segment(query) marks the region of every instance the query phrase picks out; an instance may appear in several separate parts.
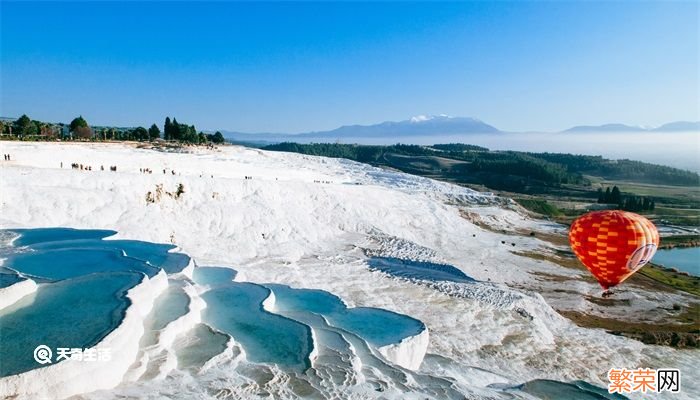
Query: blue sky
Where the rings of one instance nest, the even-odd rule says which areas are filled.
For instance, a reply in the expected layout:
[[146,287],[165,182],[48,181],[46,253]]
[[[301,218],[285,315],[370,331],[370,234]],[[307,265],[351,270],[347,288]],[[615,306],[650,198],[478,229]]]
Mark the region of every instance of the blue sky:
[[341,125],[406,119],[418,114],[442,114],[476,117],[505,130],[562,130],[573,125],[615,122],[653,126],[673,120],[700,120],[699,2],[607,2],[327,3],[246,3],[142,2],[40,3],[0,2],[1,28],[0,115],[14,117],[26,113],[35,119],[64,122],[81,113],[90,123],[127,126],[161,124],[167,114],[204,130],[221,129],[255,132],[296,132],[331,129]]

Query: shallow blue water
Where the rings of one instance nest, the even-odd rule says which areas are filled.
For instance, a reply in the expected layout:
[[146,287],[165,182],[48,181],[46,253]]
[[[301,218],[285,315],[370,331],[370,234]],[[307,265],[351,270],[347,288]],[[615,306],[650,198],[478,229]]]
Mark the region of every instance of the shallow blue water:
[[347,308],[340,298],[326,291],[311,289],[295,289],[286,285],[276,284],[265,284],[265,286],[272,290],[275,296],[275,309],[282,311],[287,311],[291,312],[300,311],[309,312],[324,315],[328,315],[345,311]]
[[425,325],[421,322],[408,316],[381,309],[373,308],[359,307],[348,309],[344,312],[332,314],[327,317],[331,325],[340,327],[356,334],[376,346],[383,346],[399,342],[408,337],[416,335],[425,329]]
[[[179,272],[188,265],[190,259],[186,254],[168,252],[176,246],[129,240],[102,240],[117,233],[109,230],[81,230],[66,228],[39,228],[37,229],[16,229],[10,230],[21,235],[13,242],[14,248],[8,248],[6,266],[26,274],[51,280],[60,280],[96,272],[117,271],[137,271],[153,277],[161,268],[168,273]],[[31,251],[17,252],[19,247],[26,247]]]
[[15,273],[7,272],[0,271],[0,288],[3,288],[9,286],[26,279],[22,277]]
[[178,369],[183,369],[194,368],[194,373],[198,372],[198,368],[202,367],[207,361],[224,351],[228,341],[228,336],[214,331],[208,326],[200,323],[195,326],[192,330],[193,340],[185,344],[185,346],[177,349],[177,361]]
[[672,267],[689,273],[695,276],[700,276],[700,247],[687,247],[683,248],[663,249],[657,251],[652,260],[655,263],[664,265],[666,267]]
[[214,286],[231,283],[238,272],[230,268],[216,267],[198,267],[193,270],[193,279],[197,284],[204,285]]
[[[0,257],[6,258],[0,272],[0,287],[7,287],[23,279],[15,271],[33,278],[41,284],[35,293],[26,296],[0,312],[0,376],[15,374],[42,367],[33,357],[33,350],[39,345],[47,345],[55,352],[57,347],[84,348],[95,345],[120,323],[130,303],[126,295],[127,291],[143,280],[145,276],[153,276],[162,268],[175,272],[183,269],[189,262],[189,256],[167,252],[175,246],[135,241],[103,241],[115,231],[99,230],[78,230],[65,228],[13,229],[19,236],[8,246],[0,248]],[[179,313],[185,312],[190,299],[184,294],[166,309]]]
[[330,293],[321,290],[301,289],[293,289],[286,285],[266,284],[273,291],[276,300],[275,305],[276,309],[283,313],[290,313],[309,312],[322,315],[332,325],[356,334],[368,342],[379,347],[390,344],[397,343],[406,338],[420,333],[425,329],[425,325],[420,321],[405,315],[381,309],[364,307],[347,308],[340,298]]
[[91,249],[114,250],[123,251],[127,256],[141,260],[163,269],[168,273],[174,273],[182,271],[188,264],[190,259],[187,255],[180,253],[170,253],[169,251],[176,247],[169,244],[162,244],[130,240],[109,240],[87,239],[78,239],[76,240],[65,240],[33,244],[29,247],[38,251],[45,250],[73,248],[74,249]]
[[190,297],[184,291],[180,285],[170,284],[168,288],[155,300],[152,312],[153,323],[151,329],[158,330],[164,329],[166,325],[180,317],[185,315],[190,310]]
[[447,281],[461,283],[466,283],[475,282],[475,280],[465,274],[454,266],[448,265],[386,257],[373,257],[368,260],[370,269],[381,271],[388,274],[402,278],[409,279],[415,279],[433,281]]
[[0,366],[0,376],[12,375],[42,366],[33,359],[33,351],[39,345],[46,345],[53,349],[55,359],[57,347],[84,348],[95,345],[119,324],[129,303],[126,292],[143,279],[142,275],[134,273],[113,272],[95,274],[42,285],[36,293],[25,297],[16,303],[0,311],[0,352],[2,359]]
[[[42,335],[25,335],[27,342],[17,347],[18,354],[7,353],[21,361],[4,365],[3,373],[12,374],[38,367],[32,358],[22,357],[29,347],[45,344],[51,347],[86,347],[101,339],[118,324],[128,304],[124,296],[127,290],[139,282],[143,275],[154,276],[161,267],[170,273],[181,271],[190,261],[185,254],[168,253],[174,246],[127,240],[103,240],[114,231],[47,228],[32,230],[14,230],[22,235],[6,250],[5,273],[2,278],[8,285],[17,280],[14,269],[43,283],[36,294],[26,297],[5,311],[2,326],[14,326],[7,330],[8,344],[19,341],[19,330],[40,331]],[[243,346],[250,361],[268,363],[303,370],[310,366],[309,356],[313,348],[310,326],[298,321],[265,311],[261,305],[271,292],[269,288],[249,283],[232,282],[237,272],[231,268],[199,267],[193,270],[194,283],[213,287],[202,295],[208,306],[203,312],[203,320],[214,328],[230,335]],[[360,336],[369,343],[379,346],[397,342],[408,336],[415,335],[425,328],[421,322],[399,314],[372,308],[347,308],[337,296],[318,290],[299,290],[280,285],[271,285],[280,297],[277,304],[314,318],[322,315],[331,324]],[[189,299],[182,290],[174,287],[158,299],[169,299],[167,305],[156,301],[155,309],[159,310],[154,325],[156,330],[186,312],[189,305]],[[65,324],[54,324],[54,320],[69,310],[75,315],[62,320]],[[92,324],[84,324],[80,318],[90,319],[94,315]],[[58,337],[71,343],[57,343]],[[47,327],[42,322],[42,318],[50,323]]]
[[38,228],[36,229],[15,229],[9,230],[22,235],[13,242],[13,246],[28,246],[46,242],[62,241],[67,240],[92,239],[101,239],[116,234],[116,231],[106,230],[74,229],[72,228]]
[[[11,269],[43,278],[37,292],[0,311],[0,377],[43,367],[33,359],[33,350],[41,343],[56,351],[58,347],[83,348],[94,346],[119,325],[130,303],[125,294],[147,275],[151,276],[161,268],[170,273],[181,271],[190,261],[185,254],[168,253],[174,246],[127,240],[102,240],[116,232],[101,230],[75,230],[64,228],[14,230],[22,235],[9,247],[0,248],[0,257],[8,257],[0,270],[0,287],[15,284],[21,277]],[[234,269],[215,267],[197,267],[192,275],[194,283],[212,287],[201,296],[207,305],[202,314],[203,322],[192,331],[196,339],[177,351],[179,368],[200,366],[224,349],[229,335],[242,346],[249,361],[274,364],[291,370],[307,370],[310,366],[309,356],[313,348],[310,324],[325,347],[347,354],[351,342],[356,348],[393,344],[427,329],[423,323],[408,316],[380,309],[362,307],[348,308],[339,297],[321,290],[295,289],[279,284],[259,285],[232,281],[237,273]],[[471,278],[452,266],[385,258],[372,258],[369,267],[400,277],[435,281],[474,282]],[[157,331],[187,312],[190,300],[183,289],[192,281],[171,277],[168,289],[157,298],[147,321],[150,330],[140,340],[151,338],[150,345],[155,342]],[[597,388],[552,381],[533,381],[512,389],[547,398],[599,398]],[[271,292],[277,297],[275,313],[266,312],[261,305]]]
[[203,321],[215,328],[234,337],[243,347],[249,360],[254,362],[273,363],[284,367],[297,368],[305,371],[310,365],[309,356],[313,348],[311,331],[308,326],[287,318],[267,312],[262,309],[262,302],[269,296],[269,289],[261,286],[249,283],[232,283],[214,288],[202,295],[208,306],[203,312]]
[[152,277],[158,272],[158,268],[152,267],[140,260],[124,256],[121,251],[114,249],[92,249],[68,248],[42,251],[27,252],[9,256],[6,262],[6,266],[24,274],[44,278],[50,280],[59,280],[83,276],[91,273],[102,272],[132,271],[143,273]]
[[262,286],[249,283],[232,282],[238,272],[230,268],[214,267],[198,267],[193,270],[193,279],[197,284],[210,286],[213,288],[202,295],[208,306],[203,312],[203,321],[220,331],[230,335],[241,344],[246,353],[248,360],[256,362],[271,363],[302,370],[310,366],[309,356],[313,347],[310,328],[306,325],[279,315],[270,313],[263,309],[262,303],[270,294],[270,290]]

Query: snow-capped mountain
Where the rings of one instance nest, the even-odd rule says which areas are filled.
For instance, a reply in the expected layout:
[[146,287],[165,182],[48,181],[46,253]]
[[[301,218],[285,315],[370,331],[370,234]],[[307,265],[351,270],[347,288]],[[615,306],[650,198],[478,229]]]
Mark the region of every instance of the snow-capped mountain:
[[446,135],[471,134],[491,134],[502,132],[495,127],[475,118],[463,117],[453,117],[442,114],[440,115],[419,115],[406,120],[398,121],[386,121],[381,123],[369,125],[348,125],[326,131],[318,131],[295,134],[267,133],[252,134],[248,133],[222,131],[226,137],[233,140],[242,141],[275,142],[290,141],[306,142],[315,141],[357,140],[390,137],[397,140],[419,136]]
[[500,131],[496,128],[477,119],[465,117],[452,117],[444,115],[434,116],[419,115],[410,119],[396,122],[388,121],[372,125],[353,125],[345,126],[329,131],[313,132],[302,135],[309,136],[352,137],[367,137],[389,135],[407,136],[418,135],[428,135],[474,133],[496,133]]
[[[366,125],[345,125],[335,129],[324,131],[316,131],[293,134],[283,133],[246,133],[231,131],[222,131],[225,137],[233,141],[251,143],[269,144],[283,142],[291,142],[306,143],[317,142],[326,143],[337,142],[369,144],[402,142],[407,143],[428,143],[434,136],[434,140],[469,141],[475,137],[471,135],[492,135],[508,133],[478,119],[469,117],[455,117],[441,114],[439,115],[418,115],[402,121],[387,121],[376,124]],[[700,122],[677,121],[654,127],[635,126],[618,123],[614,123],[599,125],[587,125],[575,126],[561,132],[564,133],[613,133],[636,132],[700,132]]]

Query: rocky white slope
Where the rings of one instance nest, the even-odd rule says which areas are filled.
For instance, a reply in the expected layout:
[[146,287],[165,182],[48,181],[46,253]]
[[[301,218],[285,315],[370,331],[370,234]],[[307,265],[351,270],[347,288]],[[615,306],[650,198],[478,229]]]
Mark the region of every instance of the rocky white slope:
[[[512,385],[539,378],[568,381],[581,379],[600,386],[607,386],[606,371],[612,367],[680,368],[684,372],[682,397],[690,398],[700,390],[697,352],[650,346],[600,331],[579,328],[552,310],[539,294],[514,289],[536,279],[532,272],[554,273],[575,279],[580,273],[518,256],[513,251],[536,250],[544,244],[535,238],[507,236],[483,229],[461,216],[466,213],[478,214],[493,225],[535,230],[555,229],[547,224],[525,218],[505,199],[430,180],[381,170],[349,161],[224,146],[215,151],[166,152],[120,144],[34,143],[0,142],[0,152],[11,154],[13,161],[0,163],[0,228],[63,226],[67,227],[114,229],[121,238],[175,243],[200,265],[230,266],[239,272],[237,280],[281,283],[296,287],[324,289],[339,296],[350,306],[379,307],[408,315],[426,323],[430,333],[427,354],[417,371],[423,379],[434,379],[465,395],[499,397],[492,385]],[[113,390],[91,393],[91,398],[125,395],[220,396],[222,392],[255,396],[269,393],[291,398],[300,379],[270,366],[264,385],[213,366],[195,376],[174,369],[169,379],[123,383]],[[451,264],[479,282],[472,284],[438,284],[399,279],[367,269],[366,253]],[[385,397],[399,397],[424,383],[404,370],[401,380],[386,374],[371,378],[382,382]],[[355,377],[344,384],[343,395],[361,398],[376,396],[376,392],[365,392],[361,368],[354,364]],[[70,169],[73,162],[92,166],[92,172]],[[598,288],[580,281],[578,290],[594,293]],[[181,183],[185,191],[177,200],[174,194]],[[139,173],[139,168],[151,168],[152,174]],[[146,202],[149,191],[155,202]],[[108,171],[115,164],[118,172]]]

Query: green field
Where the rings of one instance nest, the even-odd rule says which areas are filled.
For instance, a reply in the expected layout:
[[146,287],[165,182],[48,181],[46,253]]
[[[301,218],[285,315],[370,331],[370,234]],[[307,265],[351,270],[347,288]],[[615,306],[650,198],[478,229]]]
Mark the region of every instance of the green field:
[[700,278],[677,272],[670,269],[657,266],[653,264],[649,264],[638,271],[638,273],[652,279],[657,282],[700,297]]
[[515,201],[523,207],[528,210],[545,216],[554,217],[563,216],[563,213],[560,209],[544,200],[540,199],[526,198],[514,198]]

